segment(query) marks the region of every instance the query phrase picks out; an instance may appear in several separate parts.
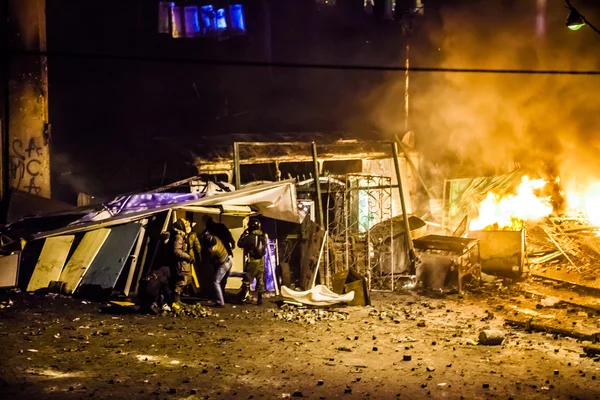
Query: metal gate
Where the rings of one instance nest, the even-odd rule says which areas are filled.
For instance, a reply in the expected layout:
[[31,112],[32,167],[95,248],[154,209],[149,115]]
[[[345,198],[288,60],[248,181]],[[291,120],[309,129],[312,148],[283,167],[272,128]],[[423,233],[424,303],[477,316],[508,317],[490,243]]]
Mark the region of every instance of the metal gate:
[[346,269],[352,269],[367,277],[369,284],[369,290],[377,290],[390,291],[394,290],[394,241],[392,211],[392,183],[390,177],[365,174],[347,174],[344,196],[344,261]]

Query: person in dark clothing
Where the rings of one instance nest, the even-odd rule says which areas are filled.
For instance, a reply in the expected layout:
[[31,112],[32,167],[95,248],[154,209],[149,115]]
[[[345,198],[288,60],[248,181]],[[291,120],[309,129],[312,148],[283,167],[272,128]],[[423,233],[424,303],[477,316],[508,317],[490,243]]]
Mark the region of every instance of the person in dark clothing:
[[257,304],[262,305],[262,297],[264,290],[264,280],[265,266],[264,259],[267,247],[267,236],[263,233],[260,221],[255,218],[250,220],[248,228],[242,234],[238,242],[238,246],[244,250],[244,275],[242,283],[242,289],[239,295],[240,302],[244,302],[248,296],[251,283],[256,279]]
[[215,235],[213,235],[209,232],[205,232],[200,239],[202,252],[202,259],[206,261],[207,265],[213,268],[213,288],[216,302],[214,306],[223,307],[225,303],[224,295],[227,277],[228,277],[232,267],[232,265],[230,257],[223,242]]
[[168,266],[164,266],[150,272],[141,282],[138,296],[140,301],[140,312],[159,314],[161,309],[165,311],[170,311],[173,301],[170,286],[170,269]]
[[191,231],[191,225],[187,220],[180,218],[173,225],[174,234],[171,235],[172,244],[173,268],[176,275],[174,278],[175,284],[175,302],[179,304],[181,294],[192,282],[192,263],[193,258],[189,250],[189,240],[188,236]]
[[208,232],[221,240],[225,247],[229,256],[233,258],[233,254],[232,250],[235,249],[235,241],[230,231],[225,224],[215,222],[211,216],[206,215],[202,218],[205,224],[205,229],[203,233]]

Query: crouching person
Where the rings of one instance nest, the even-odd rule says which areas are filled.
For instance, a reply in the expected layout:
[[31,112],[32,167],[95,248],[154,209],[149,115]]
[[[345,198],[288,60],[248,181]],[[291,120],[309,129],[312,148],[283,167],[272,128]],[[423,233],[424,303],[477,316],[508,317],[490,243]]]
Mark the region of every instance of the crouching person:
[[257,304],[262,305],[262,295],[264,291],[264,278],[265,270],[264,257],[266,252],[267,242],[266,235],[263,233],[260,221],[257,219],[251,219],[248,227],[243,233],[238,241],[238,247],[243,249],[244,253],[244,276],[242,285],[242,289],[239,295],[240,302],[244,302],[248,298],[251,283],[256,279]]
[[207,231],[201,236],[201,243],[202,259],[207,260],[208,266],[213,268],[213,287],[215,298],[215,307],[224,307],[225,302],[224,298],[225,286],[232,267],[232,265],[229,254],[225,245],[218,237]]
[[167,265],[150,272],[141,282],[138,297],[140,301],[140,312],[147,313],[159,314],[161,309],[164,311],[170,311],[173,304],[173,299],[169,285],[170,279],[170,269]]

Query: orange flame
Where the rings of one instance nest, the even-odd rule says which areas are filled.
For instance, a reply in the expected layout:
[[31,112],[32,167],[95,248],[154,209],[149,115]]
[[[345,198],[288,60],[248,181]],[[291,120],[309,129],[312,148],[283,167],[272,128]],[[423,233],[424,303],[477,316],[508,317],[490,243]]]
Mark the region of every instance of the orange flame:
[[502,196],[496,193],[490,192],[480,205],[478,217],[470,222],[469,230],[483,230],[487,229],[498,230],[518,230],[523,229],[524,222],[530,220],[539,220],[551,214],[553,210],[550,197],[537,197],[536,192],[543,188],[548,183],[542,179],[531,179],[525,175],[522,180],[515,194],[511,194]]
[[573,215],[583,214],[589,221],[593,225],[600,226],[600,182],[596,182],[586,187],[571,188],[566,190],[567,208],[568,212]]

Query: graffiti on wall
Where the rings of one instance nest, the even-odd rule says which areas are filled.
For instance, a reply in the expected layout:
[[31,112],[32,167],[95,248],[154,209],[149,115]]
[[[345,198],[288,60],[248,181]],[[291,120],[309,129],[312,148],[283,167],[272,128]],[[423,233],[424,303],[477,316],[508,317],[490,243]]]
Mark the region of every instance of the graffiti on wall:
[[42,191],[43,181],[42,175],[45,163],[48,156],[46,153],[47,149],[42,138],[36,138],[32,137],[26,142],[19,138],[16,138],[12,141],[10,149],[10,167],[9,171],[12,187],[16,188],[35,195],[40,195]]

